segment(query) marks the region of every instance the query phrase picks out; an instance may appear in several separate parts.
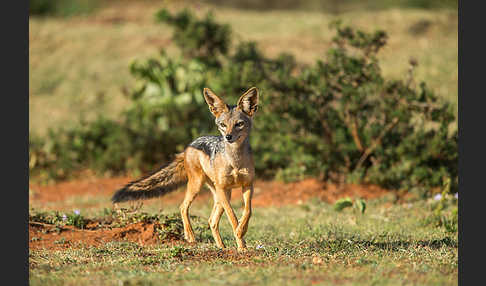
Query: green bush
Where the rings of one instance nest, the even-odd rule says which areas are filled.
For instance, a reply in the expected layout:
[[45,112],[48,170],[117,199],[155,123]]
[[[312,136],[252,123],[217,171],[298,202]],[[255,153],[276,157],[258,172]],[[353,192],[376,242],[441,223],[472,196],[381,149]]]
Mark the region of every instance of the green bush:
[[174,28],[173,39],[186,57],[197,59],[209,65],[220,66],[220,56],[226,55],[231,42],[231,29],[229,25],[221,25],[213,21],[212,13],[208,13],[204,19],[200,20],[193,16],[189,10],[184,10],[176,15],[171,15],[167,10],[163,9],[156,13],[156,20],[159,22],[166,22]]
[[32,15],[45,15],[53,13],[55,11],[57,2],[59,2],[60,1],[48,0],[30,0],[29,3],[29,14]]
[[260,177],[277,178],[288,181],[300,179],[306,176],[315,176],[325,180],[373,183],[392,189],[403,189],[424,191],[440,186],[445,179],[451,179],[451,187],[454,192],[458,181],[457,153],[458,133],[450,128],[455,119],[452,105],[442,101],[423,83],[415,84],[413,73],[416,63],[411,61],[411,68],[403,80],[389,80],[382,76],[377,55],[386,42],[387,36],[384,31],[366,32],[334,22],[331,27],[336,33],[330,48],[323,59],[310,66],[299,66],[291,54],[282,54],[275,58],[267,58],[254,42],[241,42],[231,47],[231,27],[215,23],[209,15],[200,20],[187,10],[174,15],[163,9],[156,18],[174,28],[174,41],[183,53],[183,57],[176,59],[168,56],[162,51],[159,56],[133,63],[129,69],[139,82],[130,95],[131,103],[117,122],[102,118],[68,130],[51,132],[47,139],[30,138],[31,172],[50,170],[51,175],[67,174],[70,170],[87,167],[100,171],[120,172],[139,169],[148,170],[170,159],[175,152],[182,151],[187,144],[198,136],[215,132],[214,123],[201,93],[204,87],[209,87],[231,104],[249,87],[256,86],[261,90],[260,108],[256,116],[251,140],[254,151],[257,173]]
[[438,9],[446,8],[451,9],[457,9],[458,5],[458,0],[369,0],[365,1],[361,0],[348,0],[344,1],[338,0],[303,0],[299,1],[285,0],[269,0],[265,1],[251,0],[206,0],[204,1],[217,6],[225,6],[239,9],[264,10],[273,10],[277,9],[282,10],[301,10],[322,11],[332,13],[339,13],[352,10],[374,10],[395,8]]
[[91,12],[98,7],[98,1],[92,0],[29,0],[29,15],[52,16],[69,16],[88,13]]

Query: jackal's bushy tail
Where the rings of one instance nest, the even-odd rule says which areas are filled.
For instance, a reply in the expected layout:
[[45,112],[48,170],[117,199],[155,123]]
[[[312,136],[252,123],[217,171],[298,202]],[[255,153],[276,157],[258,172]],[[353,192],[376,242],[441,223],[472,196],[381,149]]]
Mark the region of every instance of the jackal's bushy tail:
[[155,172],[135,181],[131,182],[121,189],[116,192],[111,199],[114,203],[134,200],[151,198],[161,196],[173,191],[187,183],[187,174],[184,167],[184,153],[179,153],[172,162],[160,168]]

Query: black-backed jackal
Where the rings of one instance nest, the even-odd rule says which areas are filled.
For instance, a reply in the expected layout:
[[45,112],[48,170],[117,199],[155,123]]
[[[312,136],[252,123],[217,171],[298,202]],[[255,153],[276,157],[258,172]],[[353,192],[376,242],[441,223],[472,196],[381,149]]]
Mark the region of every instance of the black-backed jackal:
[[[113,195],[112,202],[119,202],[161,196],[178,188],[187,183],[187,188],[184,200],[180,206],[180,210],[183,222],[185,239],[189,242],[195,242],[194,234],[189,217],[189,207],[203,185],[207,185],[213,194],[214,204],[209,220],[209,224],[216,243],[218,247],[224,248],[219,231],[219,222],[224,210],[229,219],[239,251],[247,248],[244,238],[252,212],[251,203],[253,192],[253,184],[255,175],[253,158],[249,140],[253,117],[258,107],[258,90],[252,87],[240,97],[236,106],[229,106],[209,89],[205,87],[203,94],[211,112],[215,117],[215,122],[222,136],[202,136],[190,143],[182,153],[177,154],[172,162],[149,175],[128,184]],[[242,187],[244,210],[239,222],[230,204],[231,190],[237,187]]]

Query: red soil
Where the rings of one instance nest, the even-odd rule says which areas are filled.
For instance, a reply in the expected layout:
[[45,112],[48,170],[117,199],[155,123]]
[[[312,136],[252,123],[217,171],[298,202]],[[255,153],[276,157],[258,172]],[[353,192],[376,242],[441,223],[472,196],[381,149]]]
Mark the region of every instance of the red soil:
[[[87,229],[83,230],[68,226],[58,229],[54,226],[30,223],[29,228],[29,249],[47,249],[52,250],[63,249],[85,245],[97,246],[110,241],[129,241],[144,245],[159,243],[153,224],[149,223],[140,223],[132,224],[122,228],[97,228],[96,222],[87,226]],[[301,204],[311,198],[316,198],[329,203],[334,203],[337,199],[345,197],[370,199],[380,197],[388,192],[376,186],[369,186],[349,184],[340,186],[333,184],[329,184],[313,179],[307,179],[302,181],[287,184],[276,181],[257,181],[255,185],[255,192],[252,202],[255,207],[280,206],[291,204]],[[92,178],[87,179],[68,181],[46,186],[32,184],[28,186],[34,191],[29,200],[38,204],[45,204],[51,202],[61,202],[73,196],[97,196],[106,197],[107,203],[114,192],[132,179],[127,177],[107,178]],[[164,205],[180,204],[184,196],[184,191],[176,191],[161,198],[144,201],[144,205],[163,201]],[[202,191],[194,203],[202,203],[212,199],[210,192]],[[235,190],[232,197],[232,201],[241,200],[241,191]],[[181,241],[164,241],[164,243],[186,243]]]
[[83,245],[98,246],[110,241],[128,241],[135,242],[141,245],[148,245],[158,243],[153,223],[144,223],[140,222],[126,226],[127,227],[109,229],[105,228],[96,229],[92,226],[85,229],[80,229],[70,226],[65,226],[58,232],[55,226],[45,225],[39,225],[34,223],[30,223],[29,228],[29,249],[45,249],[54,250],[71,248]]
[[[255,184],[255,191],[252,203],[255,206],[280,206],[290,204],[300,204],[311,198],[318,198],[326,202],[331,203],[342,197],[360,197],[366,199],[376,198],[382,196],[388,192],[388,191],[377,186],[371,185],[359,185],[351,184],[339,185],[322,182],[315,179],[306,179],[301,181],[292,183],[284,183],[276,181],[257,181]],[[131,178],[125,177],[118,177],[114,178],[93,178],[82,180],[74,180],[46,186],[31,184],[29,187],[35,191],[29,200],[41,203],[63,201],[72,196],[106,196],[108,201],[115,191],[131,181]],[[147,202],[159,200],[163,200],[164,204],[178,204],[182,202],[184,195],[184,191],[177,191],[162,198],[145,201]],[[199,200],[204,200],[211,199],[211,194],[206,191],[202,191],[198,196]],[[241,200],[241,191],[234,189],[232,200]]]

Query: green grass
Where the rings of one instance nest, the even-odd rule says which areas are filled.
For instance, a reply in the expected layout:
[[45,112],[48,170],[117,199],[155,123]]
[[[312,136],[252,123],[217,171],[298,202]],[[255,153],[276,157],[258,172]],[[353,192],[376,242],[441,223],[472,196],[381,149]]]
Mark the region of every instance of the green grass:
[[[99,247],[81,245],[61,251],[29,250],[29,279],[31,285],[260,285],[438,285],[457,285],[458,263],[457,232],[449,232],[443,227],[434,227],[434,201],[418,201],[393,205],[387,197],[379,200],[368,201],[364,215],[351,207],[337,213],[331,205],[317,201],[279,208],[255,208],[246,238],[250,251],[245,256],[218,251],[207,234],[195,234],[201,240],[195,247],[186,244],[172,245],[141,246],[127,242],[111,242]],[[172,32],[167,26],[155,23],[153,14],[163,5],[149,1],[128,1],[120,5],[106,6],[89,15],[66,18],[29,18],[29,132],[43,134],[49,129],[76,123],[82,115],[89,119],[101,114],[115,119],[127,102],[122,93],[137,84],[128,71],[129,62],[156,54],[160,48],[166,48],[171,56],[176,54],[175,48],[170,42]],[[345,22],[369,30],[380,28],[388,32],[390,40],[379,57],[385,76],[398,78],[406,75],[410,56],[418,60],[417,79],[426,81],[443,98],[457,104],[457,45],[457,11],[433,11],[392,9],[377,11],[351,11],[339,15]],[[299,62],[309,64],[322,57],[329,46],[331,36],[327,25],[338,16],[310,11],[255,11],[218,8],[202,5],[196,13],[202,16],[211,7],[217,20],[231,24],[238,39],[257,41],[266,54],[272,56],[285,51],[295,54]],[[79,209],[82,215],[89,218],[100,218],[111,205],[105,196],[76,196],[63,201],[42,204],[33,200],[30,205],[38,209],[69,211]],[[143,212],[170,214],[179,212],[177,205],[166,205],[162,201],[144,205]],[[225,215],[221,222],[221,234],[226,245],[235,251],[235,242]],[[212,208],[211,202],[195,203],[190,213],[206,220]],[[414,34],[409,30],[421,23],[428,23],[422,32]],[[240,201],[233,205],[239,215],[242,210]],[[175,9],[178,4],[169,4]]]
[[[367,211],[363,214],[351,208],[336,213],[331,205],[315,200],[296,206],[287,206],[280,208],[255,208],[246,237],[249,250],[245,255],[218,251],[212,242],[207,230],[196,234],[200,241],[192,246],[187,244],[171,245],[142,246],[128,242],[111,242],[99,247],[81,245],[61,251],[29,250],[30,285],[195,285],[309,285],[313,283],[320,285],[458,285],[458,233],[451,233],[442,228],[427,224],[437,202],[424,200],[393,205],[387,197],[367,202]],[[222,239],[230,249],[235,250],[235,244],[228,221],[224,215],[221,222]],[[207,218],[212,208],[209,202],[191,208],[191,214]],[[99,217],[102,213],[101,209],[80,210],[88,216]],[[157,214],[158,205],[143,206],[143,212]],[[171,214],[177,211],[177,206],[167,206],[162,213]],[[242,211],[240,202],[235,202],[234,207],[239,215]],[[453,199],[444,212],[458,204]]]
[[[29,132],[43,135],[49,127],[56,128],[78,122],[80,117],[91,119],[100,114],[113,118],[117,117],[128,101],[122,94],[135,86],[136,82],[129,72],[128,66],[135,59],[144,59],[156,54],[162,48],[167,49],[170,55],[176,55],[176,50],[170,39],[173,31],[167,26],[155,23],[153,14],[164,5],[153,1],[127,1],[102,7],[92,14],[67,18],[29,18]],[[383,29],[389,34],[388,44],[381,53],[380,58],[384,76],[398,78],[406,76],[409,58],[417,58],[419,65],[416,70],[417,81],[427,81],[437,94],[457,105],[458,69],[458,49],[457,10],[444,10],[432,11],[408,9],[394,9],[374,11],[362,10],[348,12],[338,15],[307,11],[252,11],[201,5],[196,12],[199,16],[212,9],[217,20],[231,25],[238,40],[255,40],[267,55],[274,56],[281,52],[294,53],[299,62],[309,64],[322,57],[329,46],[332,35],[327,24],[339,17],[345,22],[366,30]],[[168,3],[169,9],[181,9],[184,4]],[[416,33],[409,32],[416,25],[424,27]]]

